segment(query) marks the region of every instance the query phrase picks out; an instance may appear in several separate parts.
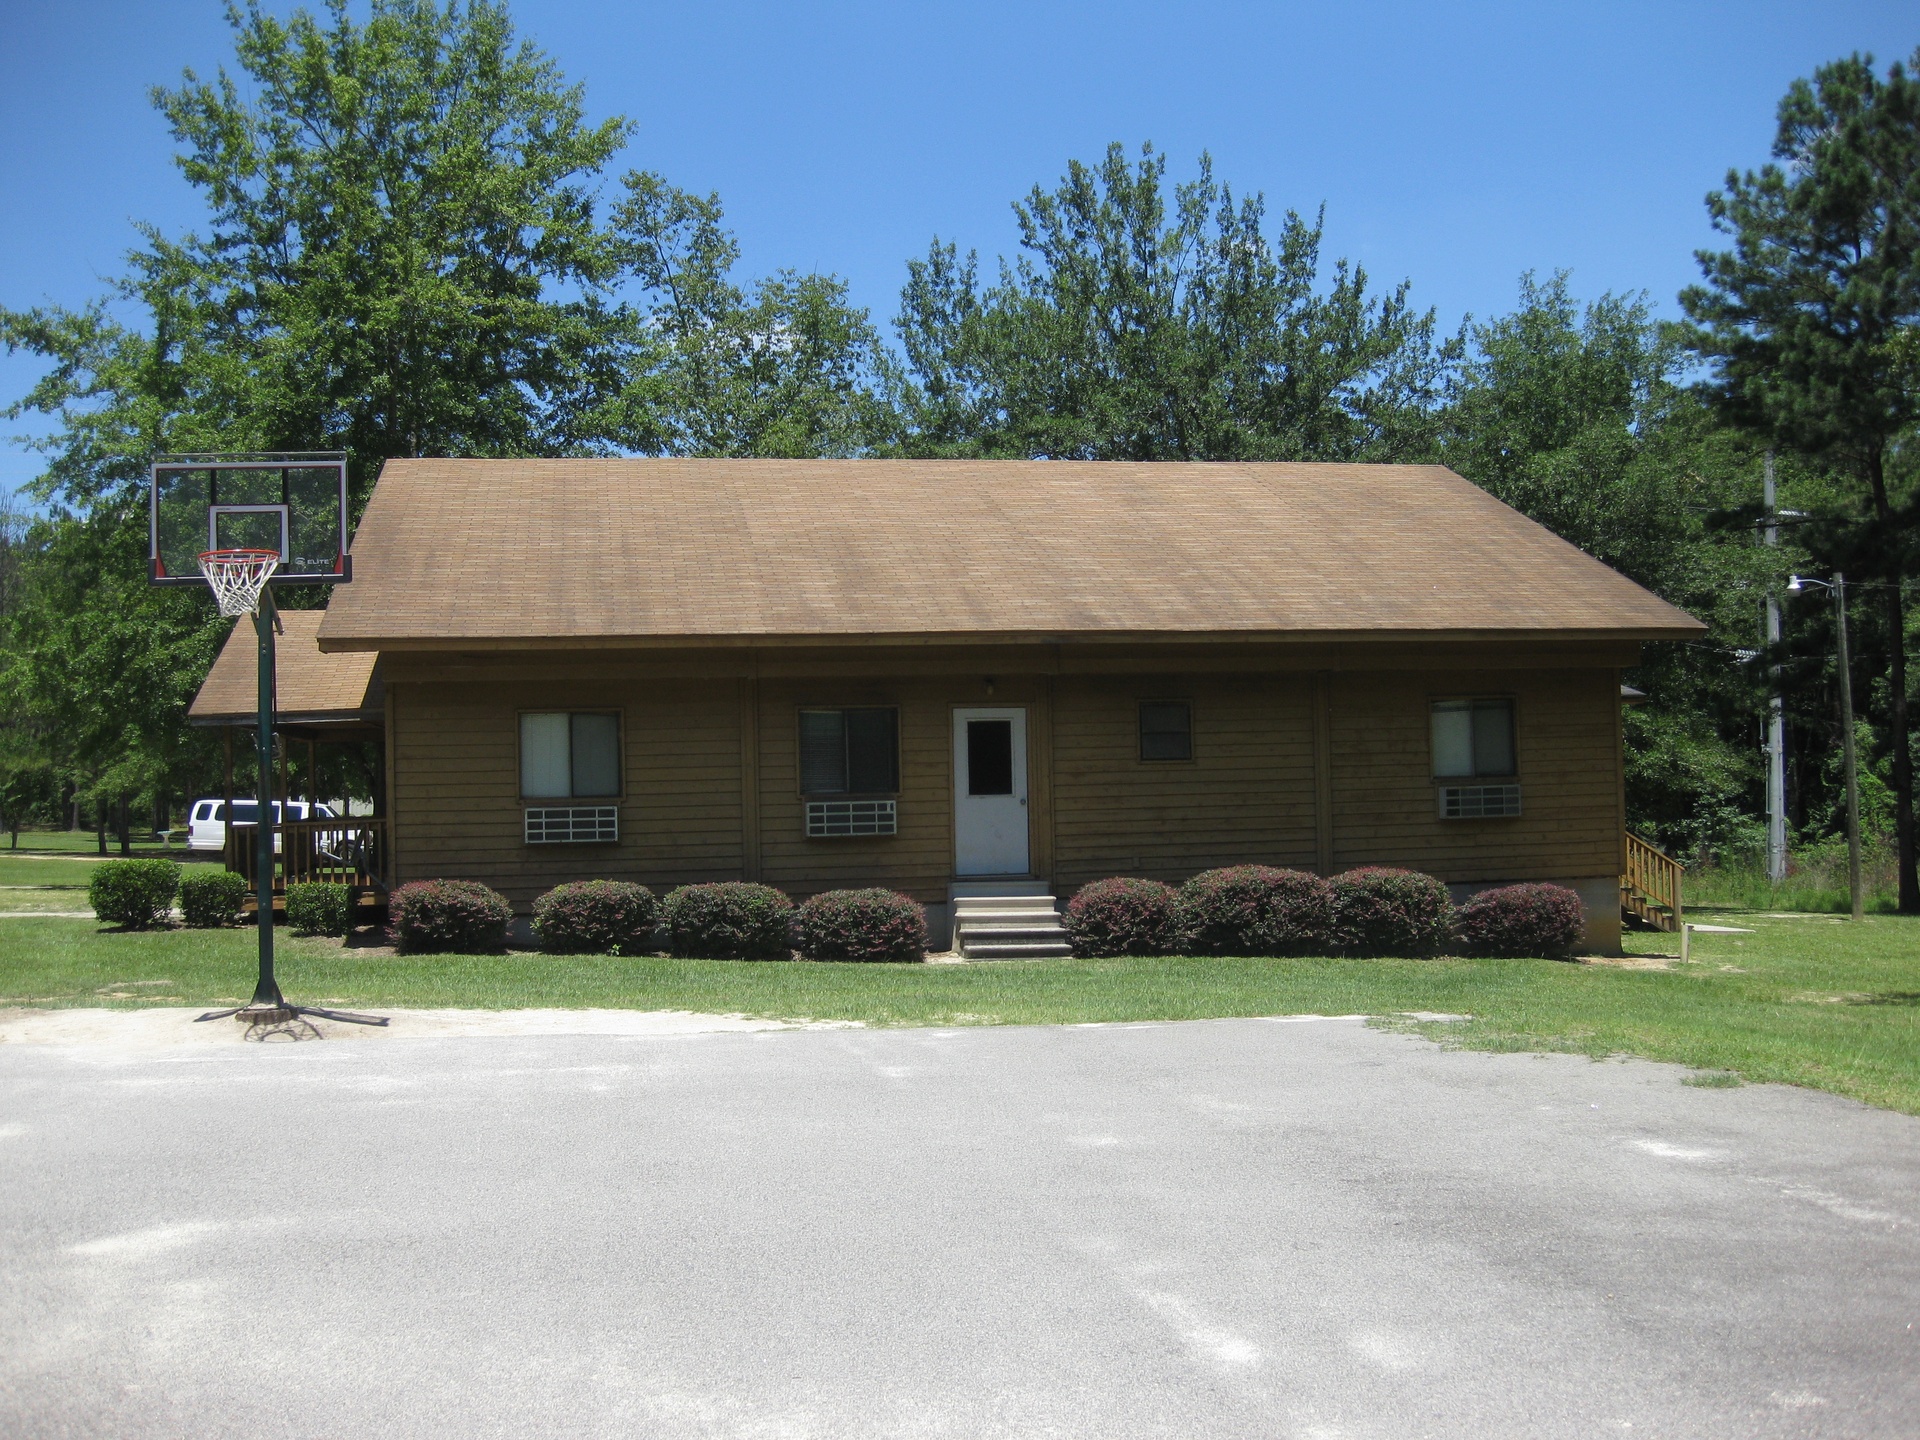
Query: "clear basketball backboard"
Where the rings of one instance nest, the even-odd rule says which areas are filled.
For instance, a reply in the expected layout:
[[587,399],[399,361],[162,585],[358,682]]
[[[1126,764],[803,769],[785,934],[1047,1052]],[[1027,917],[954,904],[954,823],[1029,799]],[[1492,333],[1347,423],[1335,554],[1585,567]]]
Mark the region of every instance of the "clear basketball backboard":
[[206,550],[276,550],[282,559],[271,584],[341,583],[350,580],[346,461],[340,453],[167,456],[153,463],[151,474],[151,580],[160,585],[205,585],[198,558]]

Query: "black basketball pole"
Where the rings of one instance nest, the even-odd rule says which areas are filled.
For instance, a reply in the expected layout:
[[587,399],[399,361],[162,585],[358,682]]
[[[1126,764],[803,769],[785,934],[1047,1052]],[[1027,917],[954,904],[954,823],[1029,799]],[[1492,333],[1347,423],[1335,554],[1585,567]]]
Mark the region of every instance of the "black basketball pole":
[[[210,1012],[196,1019],[209,1020],[235,1016],[265,1026],[283,1025],[299,1016],[313,1016],[359,1024],[386,1026],[388,1018],[288,1004],[278,987],[274,966],[274,880],[276,861],[273,784],[274,762],[274,724],[277,701],[276,633],[278,622],[270,588],[263,586],[254,615],[258,653],[256,762],[256,889],[258,949],[258,972],[253,996],[247,1006]],[[230,813],[225,821],[230,827],[234,822]]]
[[278,987],[274,972],[273,896],[275,864],[275,833],[272,785],[277,676],[275,641],[276,611],[269,587],[263,587],[253,618],[258,642],[258,704],[256,749],[257,769],[256,884],[258,947],[258,978],[248,1010],[285,1011],[288,1007]]

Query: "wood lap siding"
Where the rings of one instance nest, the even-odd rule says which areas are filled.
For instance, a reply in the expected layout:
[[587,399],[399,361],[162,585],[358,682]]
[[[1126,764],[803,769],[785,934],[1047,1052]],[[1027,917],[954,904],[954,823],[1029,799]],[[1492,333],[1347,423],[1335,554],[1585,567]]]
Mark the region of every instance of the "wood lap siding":
[[[979,682],[916,678],[890,684],[869,678],[763,681],[761,685],[760,749],[761,879],[799,897],[828,889],[880,886],[899,890],[925,902],[944,902],[952,874],[952,812],[951,709],[955,703],[1031,704],[1035,693],[1030,687],[986,701],[979,698]],[[900,788],[897,806],[898,834],[887,837],[806,839],[798,772],[798,712],[802,707],[893,706],[899,710]]]
[[[1419,672],[1328,676],[1333,807],[1333,871],[1374,863],[1421,869],[1447,880],[1592,878],[1616,873],[1622,820],[1614,732],[1618,682],[1612,671],[1504,672]],[[1056,887],[1064,894],[1092,879],[1121,874],[1176,881],[1213,866],[1256,862],[1312,870],[1316,862],[1312,679],[1303,674],[1238,679],[1063,678],[1055,702]],[[1524,815],[1511,819],[1444,821],[1437,818],[1430,749],[1430,701],[1441,696],[1513,695]],[[1151,698],[1192,699],[1194,762],[1143,763],[1137,760],[1137,704]]]
[[[700,880],[758,878],[799,898],[827,888],[885,886],[937,903],[953,879],[952,712],[956,706],[1025,706],[1029,717],[1033,873],[1069,896],[1081,883],[1121,873],[1177,881],[1215,865],[1263,863],[1314,869],[1319,858],[1315,696],[1332,792],[1330,869],[1386,863],[1421,868],[1449,881],[1593,878],[1617,873],[1621,817],[1616,670],[1219,671],[1190,675],[980,672],[753,675],[747,661],[696,660],[706,674],[663,674],[615,658],[531,673],[543,658],[395,674],[390,686],[392,812],[399,879],[478,878],[500,889],[522,910],[541,892],[567,879],[630,878],[657,890]],[[625,792],[617,845],[526,846],[518,791],[518,716],[524,709],[616,709],[622,714]],[[896,836],[808,840],[799,786],[797,716],[801,707],[898,707],[901,784]],[[1512,695],[1524,815],[1514,819],[1437,819],[1429,749],[1429,701],[1440,696]],[[1193,760],[1142,763],[1138,757],[1138,703],[1157,698],[1191,703]],[[742,765],[757,729],[757,766]],[[1101,657],[1119,671],[1133,656]]]
[[[628,879],[656,887],[739,876],[742,865],[738,691],[732,682],[677,682],[669,686],[408,684],[395,714],[395,846],[403,880],[441,877],[484,879],[522,908],[555,883],[589,878]],[[620,840],[617,844],[526,846],[519,784],[518,715],[525,709],[607,709],[622,711],[626,794],[620,803]]]
[[[1055,731],[1056,883],[1064,894],[1093,879],[1122,874],[1176,881],[1217,865],[1263,863],[1312,869],[1315,860],[1311,684],[1305,676],[1274,675],[1248,678],[1063,678],[1057,688],[1053,719]],[[1137,710],[1141,699],[1191,700],[1194,759],[1190,762],[1140,762]]]
[[[1335,798],[1334,869],[1377,863],[1421,869],[1447,880],[1592,878],[1617,873],[1622,822],[1614,732],[1618,681],[1612,672],[1505,672],[1335,676],[1330,687],[1333,787]],[[1431,770],[1429,704],[1433,698],[1470,695],[1513,696],[1516,703],[1516,746],[1523,814],[1515,819],[1438,820]]]

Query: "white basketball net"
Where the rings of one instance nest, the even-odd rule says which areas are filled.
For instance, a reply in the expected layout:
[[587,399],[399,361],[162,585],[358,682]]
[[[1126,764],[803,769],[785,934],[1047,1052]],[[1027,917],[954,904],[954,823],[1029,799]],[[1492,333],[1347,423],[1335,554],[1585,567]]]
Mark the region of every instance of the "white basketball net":
[[200,567],[215,596],[220,615],[231,617],[257,612],[261,593],[282,559],[277,551],[235,549],[203,552],[198,557]]

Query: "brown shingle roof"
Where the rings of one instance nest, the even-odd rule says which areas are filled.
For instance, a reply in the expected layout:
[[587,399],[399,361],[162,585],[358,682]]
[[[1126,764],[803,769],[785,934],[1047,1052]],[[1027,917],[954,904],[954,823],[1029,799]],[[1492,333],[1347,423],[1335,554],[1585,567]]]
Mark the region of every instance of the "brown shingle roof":
[[354,581],[335,590],[320,641],[329,650],[498,642],[605,643],[900,636],[992,637],[1217,634],[1371,637],[1482,634],[1681,638],[1701,633],[1699,623],[1439,466],[981,461],[497,460],[389,460],[353,542]]
[[[376,716],[382,709],[381,685],[374,672],[378,656],[369,653],[323,654],[316,643],[324,611],[280,611],[284,631],[276,639],[277,715],[283,723],[348,721]],[[251,619],[243,617],[230,633],[187,713],[190,723],[208,725],[251,722],[257,714],[257,644]]]

